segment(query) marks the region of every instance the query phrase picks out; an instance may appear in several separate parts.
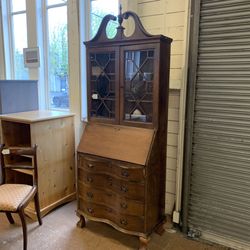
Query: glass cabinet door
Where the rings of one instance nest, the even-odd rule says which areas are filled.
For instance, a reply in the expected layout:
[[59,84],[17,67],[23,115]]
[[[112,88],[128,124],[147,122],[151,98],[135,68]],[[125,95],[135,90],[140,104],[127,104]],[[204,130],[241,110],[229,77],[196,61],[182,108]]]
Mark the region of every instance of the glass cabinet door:
[[148,123],[153,123],[153,92],[154,70],[154,59],[155,53],[154,49],[143,49],[141,50],[130,50],[124,51],[124,83],[123,105],[124,121],[130,121]]
[[116,96],[115,92],[116,72],[116,66],[115,51],[106,52],[99,52],[91,53],[91,51],[89,55],[90,65],[90,74],[89,104],[89,113],[90,117],[102,118],[113,119],[115,118],[115,113],[116,109],[115,108]]

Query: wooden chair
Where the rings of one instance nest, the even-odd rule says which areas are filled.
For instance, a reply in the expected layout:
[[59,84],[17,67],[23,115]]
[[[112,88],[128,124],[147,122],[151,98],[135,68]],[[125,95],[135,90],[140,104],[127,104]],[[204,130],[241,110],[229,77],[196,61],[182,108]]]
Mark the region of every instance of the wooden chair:
[[[27,225],[25,219],[24,209],[28,205],[32,198],[34,198],[36,211],[39,225],[42,225],[42,221],[40,211],[39,201],[38,194],[38,188],[37,181],[38,183],[37,164],[37,144],[33,147],[16,147],[4,148],[4,144],[0,144],[0,151],[1,155],[0,160],[0,168],[2,176],[2,182],[0,179],[0,211],[5,213],[10,224],[14,224],[14,220],[11,213],[18,213],[20,217],[22,225],[23,233],[23,249],[26,250],[27,248]],[[33,185],[22,184],[12,183],[7,183],[7,171],[14,171],[12,170],[21,171],[33,170]],[[23,161],[19,161],[14,159],[25,159],[29,159],[30,164],[28,164]]]

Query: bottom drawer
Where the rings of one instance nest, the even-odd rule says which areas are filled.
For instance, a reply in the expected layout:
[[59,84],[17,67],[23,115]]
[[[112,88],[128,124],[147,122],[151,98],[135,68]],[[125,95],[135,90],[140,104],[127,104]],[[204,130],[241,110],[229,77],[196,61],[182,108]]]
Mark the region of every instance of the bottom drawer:
[[117,225],[118,227],[131,231],[140,232],[144,232],[144,217],[135,216],[127,215],[123,215],[118,213],[113,209],[106,206],[95,204],[96,203],[87,202],[80,198],[79,201],[79,209],[83,211],[86,214],[90,216],[102,219],[107,219],[111,221]]

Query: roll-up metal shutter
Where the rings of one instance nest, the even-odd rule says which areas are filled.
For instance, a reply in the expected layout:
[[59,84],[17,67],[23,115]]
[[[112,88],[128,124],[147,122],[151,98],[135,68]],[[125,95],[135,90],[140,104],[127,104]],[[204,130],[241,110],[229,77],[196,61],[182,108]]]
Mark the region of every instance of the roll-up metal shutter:
[[202,233],[211,232],[227,238],[234,239],[250,246],[250,0],[201,0],[198,43],[198,54],[197,63],[192,142],[192,150],[188,212],[188,224],[189,230],[198,230]]

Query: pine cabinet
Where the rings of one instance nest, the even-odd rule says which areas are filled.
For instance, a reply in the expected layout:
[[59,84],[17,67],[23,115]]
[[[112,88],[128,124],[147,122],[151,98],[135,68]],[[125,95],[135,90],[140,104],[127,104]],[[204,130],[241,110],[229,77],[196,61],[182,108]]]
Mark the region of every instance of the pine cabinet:
[[[146,33],[137,15],[132,12],[126,12],[118,16],[119,25],[116,36],[112,39],[106,38],[106,26],[110,20],[116,20],[114,16],[108,15],[104,18],[97,34],[91,41],[85,42],[87,58],[88,117],[82,137],[77,150],[78,207],[77,212],[80,218],[78,225],[81,227],[85,226],[85,217],[92,220],[108,223],[118,230],[128,234],[139,236],[141,249],[146,247],[148,238],[151,233],[161,227],[164,221],[166,166],[167,126],[169,75],[170,45],[172,40],[162,35],[154,36]],[[124,33],[123,21],[131,16],[135,22],[135,30],[132,36],[126,37]]]
[[[74,115],[68,112],[46,111],[31,111],[2,115],[0,116],[1,122],[1,142],[10,147],[27,146],[38,145],[37,151],[38,173],[38,188],[40,204],[41,214],[43,216],[59,205],[75,199],[75,167],[74,152],[75,148],[74,135]],[[9,170],[7,177],[10,182],[15,182],[27,184],[32,184],[32,170],[17,170]],[[33,201],[26,209],[25,213],[33,219],[37,219]],[[21,163],[25,160],[25,164],[32,164],[31,160],[24,156],[24,159],[18,159],[17,164]]]

